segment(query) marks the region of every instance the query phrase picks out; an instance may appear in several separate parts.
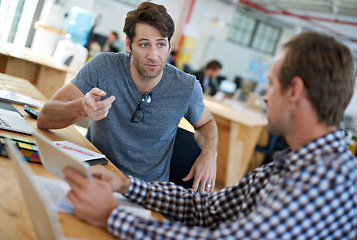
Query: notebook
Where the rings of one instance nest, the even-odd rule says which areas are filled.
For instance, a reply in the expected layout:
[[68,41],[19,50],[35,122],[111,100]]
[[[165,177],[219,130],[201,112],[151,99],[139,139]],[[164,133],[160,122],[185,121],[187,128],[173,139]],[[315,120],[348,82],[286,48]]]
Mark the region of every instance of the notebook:
[[51,202],[47,193],[40,184],[36,184],[34,180],[34,174],[32,170],[24,160],[16,146],[12,142],[10,139],[5,139],[6,144],[8,152],[13,163],[14,169],[18,177],[19,184],[20,184],[24,199],[26,203],[37,239],[46,239],[50,240],[55,239],[64,239],[62,229],[59,223],[59,218],[57,214],[53,209],[53,206],[51,206]]
[[34,130],[18,112],[2,109],[0,107],[0,129],[27,134],[31,135]]
[[89,163],[81,161],[77,159],[63,149],[55,145],[48,139],[39,133],[34,130],[33,134],[40,157],[42,163],[46,169],[58,177],[62,179],[65,177],[62,171],[64,167],[68,166],[74,169],[78,172],[90,179],[92,179],[91,173],[89,169]]
[[4,90],[0,89],[0,100],[6,101],[9,102],[14,103],[31,106],[34,107],[40,107],[41,105],[40,103],[35,100],[31,97],[17,93]]
[[91,165],[95,165],[100,164],[104,165],[108,164],[108,161],[105,157],[105,155],[95,152],[68,141],[55,141],[51,143],[61,148],[67,152],[73,157],[80,161],[89,163]]

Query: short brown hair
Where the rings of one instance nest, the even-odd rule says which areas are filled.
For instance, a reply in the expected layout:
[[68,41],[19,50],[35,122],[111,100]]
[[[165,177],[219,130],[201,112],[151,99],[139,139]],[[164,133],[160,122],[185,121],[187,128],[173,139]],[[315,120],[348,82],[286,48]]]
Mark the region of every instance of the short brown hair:
[[315,32],[306,32],[299,35],[285,44],[284,46],[287,51],[279,73],[279,79],[281,86],[283,92],[290,86],[293,77],[298,76],[302,78],[306,89],[309,100],[316,111],[320,122],[324,122],[328,125],[338,126],[343,119],[344,111],[348,104],[352,96],[354,87],[353,78],[354,71],[352,55],[347,46],[339,42],[333,37]]
[[205,68],[206,70],[208,69],[212,69],[214,70],[223,68],[222,67],[222,65],[219,61],[215,60],[210,60],[212,61],[208,62]]
[[116,39],[120,38],[119,37],[118,33],[116,31],[112,31],[111,34],[115,36]]
[[136,23],[143,23],[148,24],[154,27],[159,30],[163,37],[167,37],[169,42],[174,33],[175,27],[174,22],[172,18],[168,13],[166,9],[163,5],[160,5],[148,2],[143,2],[135,9],[127,13],[123,30],[131,42],[135,36]]

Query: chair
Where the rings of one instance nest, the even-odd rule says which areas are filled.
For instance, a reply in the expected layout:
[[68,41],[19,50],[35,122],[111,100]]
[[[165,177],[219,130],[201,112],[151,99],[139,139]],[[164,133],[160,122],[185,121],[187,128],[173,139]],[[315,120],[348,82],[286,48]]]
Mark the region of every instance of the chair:
[[73,60],[74,56],[72,55],[69,56],[69,58],[68,56],[64,62],[64,65],[69,66]]
[[194,72],[189,64],[185,63],[187,64],[184,64],[183,69],[184,72],[191,74],[195,73]]
[[282,136],[273,135],[269,134],[269,136],[268,145],[265,147],[258,145],[256,146],[255,151],[257,151],[263,153],[265,156],[263,163],[263,165],[268,163],[272,161],[273,160],[273,156],[275,152],[275,151],[279,151],[284,149],[288,146],[285,140]]
[[172,155],[170,165],[170,172],[169,181],[186,188],[192,188],[193,183],[193,179],[187,182],[183,182],[182,179],[186,177],[197,158],[200,155],[201,151],[194,138],[194,134],[191,132],[183,129],[179,127],[177,131]]

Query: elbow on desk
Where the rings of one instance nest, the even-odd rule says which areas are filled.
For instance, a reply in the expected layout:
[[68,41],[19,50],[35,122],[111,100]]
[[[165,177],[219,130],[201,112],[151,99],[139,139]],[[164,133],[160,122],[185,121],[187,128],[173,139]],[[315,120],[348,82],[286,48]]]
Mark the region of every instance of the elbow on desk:
[[80,119],[78,120],[77,118],[73,119],[66,119],[68,120],[60,119],[56,120],[56,119],[49,117],[48,117],[44,114],[40,112],[37,119],[37,127],[40,129],[45,129],[43,130],[52,129],[60,129],[65,128],[80,120]]
[[50,127],[49,128],[48,124],[49,126],[48,121],[46,121],[44,116],[40,113],[38,116],[37,121],[37,127],[41,129],[49,129]]
[[37,119],[37,127],[40,129],[45,129],[43,130],[52,129],[59,129],[67,127],[69,125],[64,125],[63,122],[59,123],[60,122],[54,122],[48,119],[40,112]]

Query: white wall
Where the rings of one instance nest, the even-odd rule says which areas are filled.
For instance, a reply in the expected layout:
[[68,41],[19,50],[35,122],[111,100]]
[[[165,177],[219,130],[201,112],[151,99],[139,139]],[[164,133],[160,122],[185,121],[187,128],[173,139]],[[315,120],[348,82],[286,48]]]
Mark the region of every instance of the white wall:
[[[205,53],[212,38],[219,39],[226,39],[228,28],[224,26],[219,26],[211,22],[213,18],[221,17],[226,23],[230,23],[234,13],[234,9],[228,5],[221,2],[217,2],[216,0],[197,0],[192,16],[190,23],[191,25],[196,26],[199,30],[196,48],[192,54],[192,58],[190,63],[192,68],[195,70],[198,70],[203,67],[206,63]],[[221,73],[225,74],[225,68],[223,68]],[[235,53],[233,52],[230,54],[235,55]]]
[[134,8],[128,5],[123,5],[111,0],[96,0],[93,6],[90,10],[94,15],[96,17],[100,15],[102,16],[102,20],[99,23],[94,30],[94,32],[102,35],[106,36],[112,31],[116,31],[121,39],[124,40],[125,36],[123,32],[124,21],[126,16],[126,13]]
[[[208,42],[203,58],[203,63],[205,64],[209,61],[214,59],[218,60],[222,63],[223,67],[221,73],[221,75],[225,76],[228,80],[233,80],[237,76],[238,76],[255,81],[259,81],[258,78],[249,71],[250,65],[252,60],[262,59],[267,62],[271,62],[272,57],[268,55],[260,53],[251,49],[242,46],[231,42],[229,42],[223,39],[211,38]],[[259,73],[264,75],[264,72]]]

